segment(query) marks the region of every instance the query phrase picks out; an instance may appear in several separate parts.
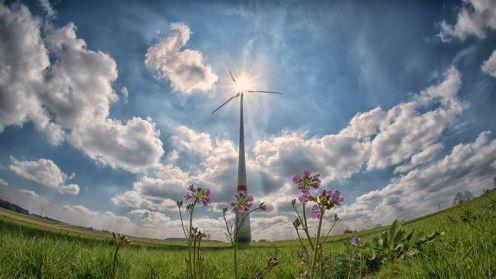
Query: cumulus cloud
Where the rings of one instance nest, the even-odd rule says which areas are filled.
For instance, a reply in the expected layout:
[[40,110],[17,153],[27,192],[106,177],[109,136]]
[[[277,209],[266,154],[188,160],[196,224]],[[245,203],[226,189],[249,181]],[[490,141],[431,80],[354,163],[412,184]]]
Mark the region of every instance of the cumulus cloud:
[[159,77],[170,81],[173,89],[178,92],[185,94],[190,94],[194,92],[207,91],[211,90],[218,79],[217,75],[213,72],[211,66],[205,63],[201,52],[195,50],[184,48],[190,38],[191,32],[190,28],[185,23],[172,23],[171,26],[172,33],[158,43],[148,49],[145,58],[145,64],[155,70]]
[[0,187],[5,187],[9,185],[4,179],[0,178]]
[[89,227],[101,230],[107,230],[121,232],[130,234],[139,231],[139,228],[127,217],[117,215],[109,211],[104,212],[94,211],[82,205],[64,205],[60,211],[55,217],[61,221],[82,226]]
[[[0,17],[5,24],[0,25],[0,37],[4,43],[0,47],[0,113],[0,133],[9,125],[21,125],[28,121],[33,121],[36,127],[47,135],[51,143],[57,144],[66,138],[90,157],[106,165],[135,172],[141,171],[158,163],[164,152],[159,138],[160,134],[151,120],[135,117],[124,123],[109,117],[110,106],[119,99],[111,84],[117,79],[116,62],[106,53],[87,49],[85,41],[77,37],[75,24],[71,23],[59,28],[54,27],[49,21],[45,26],[46,37],[42,39],[40,29],[40,20],[31,15],[27,7],[21,4],[14,4],[9,7],[0,2]],[[49,55],[53,55],[53,63],[49,59]]]
[[137,172],[144,171],[145,169],[157,164],[164,153],[161,140],[159,139],[160,133],[150,118],[144,119],[134,117],[124,124],[119,121],[111,119],[106,119],[100,122],[89,122],[75,128],[72,132],[70,138],[71,143],[85,152],[90,157],[114,168],[123,168],[130,171]]
[[411,159],[409,163],[399,166],[394,170],[395,173],[399,173],[406,172],[421,164],[427,163],[433,160],[437,154],[441,151],[444,145],[440,143],[436,143],[431,145],[427,147],[419,153],[418,153],[411,157]]
[[451,25],[444,21],[441,22],[441,29],[439,36],[443,42],[449,42],[453,37],[463,40],[470,36],[475,36],[481,39],[486,38],[486,29],[496,29],[496,2],[492,0],[463,0],[464,5],[458,14],[457,20],[455,24]]
[[153,171],[153,173],[143,176],[133,183],[133,189],[116,195],[111,200],[113,204],[124,207],[133,208],[142,208],[154,210],[158,210],[173,209],[176,205],[175,201],[181,199],[184,193],[185,185],[190,180],[188,173],[184,172],[179,168],[171,165],[163,165]]
[[32,198],[38,199],[39,197],[39,195],[35,192],[31,190],[23,189],[21,189],[20,192],[29,197]]
[[30,161],[18,160],[12,157],[11,160],[12,162],[8,169],[18,175],[28,180],[34,181],[44,186],[55,189],[61,193],[66,193],[74,195],[78,194],[80,189],[77,184],[68,184],[67,181],[73,179],[74,174],[69,175],[61,171],[59,167],[52,161],[47,159],[39,159],[35,161]]
[[136,209],[138,210],[133,210],[129,213],[130,215],[138,218],[139,219],[139,223],[145,228],[154,229],[158,227],[162,226],[167,223],[170,219],[169,217],[162,213],[157,211],[152,211],[144,209]]
[[[170,210],[176,207],[176,200],[182,199],[187,184],[192,183],[210,187],[215,194],[213,201],[215,207],[219,204],[224,205],[230,201],[235,194],[236,188],[237,158],[238,154],[234,143],[228,140],[212,139],[209,134],[196,131],[185,126],[179,126],[174,129],[176,133],[171,138],[171,144],[177,155],[175,159],[151,170],[147,174],[140,177],[133,184],[132,190],[117,194],[111,200],[113,204],[124,207],[137,209],[142,208],[150,210]],[[272,175],[253,160],[248,157],[247,162],[247,171],[250,178],[248,182],[251,193],[257,196],[265,196],[274,193],[283,183],[280,177]]]
[[42,101],[56,117],[56,121],[66,128],[72,129],[76,126],[85,126],[83,122],[96,120],[101,121],[108,117],[110,104],[119,99],[112,87],[112,82],[117,79],[117,72],[116,63],[109,55],[99,51],[87,50],[85,41],[77,37],[76,27],[73,23],[69,24],[60,28],[49,28],[45,42],[50,52],[55,56],[56,60],[51,66],[47,74],[46,91],[39,96]]
[[39,0],[39,4],[40,4],[42,8],[45,12],[47,16],[47,17],[51,18],[55,16],[56,15],[56,11],[53,8],[49,0]]
[[489,75],[496,78],[496,50],[494,50],[488,59],[484,61],[481,67],[483,72],[487,73]]
[[[61,208],[63,209],[52,212],[50,210],[50,215],[59,220],[72,224],[104,230],[119,232],[134,236],[159,238],[178,237],[182,236],[181,224],[179,220],[172,220],[162,212],[140,209],[131,211],[127,214],[123,215],[118,215],[109,211],[94,211],[82,205],[66,205]],[[223,220],[214,218],[204,218],[200,217],[195,219],[195,226],[199,226],[202,230],[212,235],[215,239],[222,240],[223,232]]]
[[39,204],[44,204],[48,203],[48,200],[34,191],[33,190],[23,189],[19,189],[20,193],[26,197],[29,200],[33,202],[35,202]]
[[0,38],[2,42],[0,49],[0,134],[7,125],[21,125],[28,120],[32,120],[37,128],[48,136],[49,141],[54,144],[60,143],[64,137],[62,129],[59,125],[52,122],[48,112],[44,108],[38,97],[39,92],[44,83],[44,72],[50,64],[48,54],[40,34],[40,20],[32,16],[26,6],[18,4],[7,7],[4,3],[0,3],[0,18],[3,22],[0,26]]
[[372,191],[357,198],[355,202],[338,209],[343,221],[355,226],[364,226],[360,224],[375,224],[380,223],[385,224],[397,218],[408,219],[436,211],[440,205],[444,207],[450,205],[455,193],[467,190],[479,195],[484,189],[491,187],[495,170],[496,146],[496,139],[490,140],[490,132],[482,132],[473,143],[456,145],[447,156],[423,168],[417,168],[394,180],[388,185],[381,189]]
[[286,133],[263,140],[257,141],[254,148],[254,154],[257,162],[262,166],[275,172],[283,177],[289,177],[303,167],[313,170],[318,170],[330,181],[349,178],[353,174],[365,169],[379,169],[398,164],[415,156],[412,163],[418,164],[429,159],[427,153],[432,152],[439,147],[436,142],[452,120],[463,111],[464,105],[456,96],[461,84],[461,75],[454,67],[450,67],[446,72],[443,79],[440,83],[430,86],[413,96],[413,100],[399,104],[386,111],[380,108],[376,108],[367,112],[359,113],[351,119],[348,126],[336,134],[307,138],[303,133]]

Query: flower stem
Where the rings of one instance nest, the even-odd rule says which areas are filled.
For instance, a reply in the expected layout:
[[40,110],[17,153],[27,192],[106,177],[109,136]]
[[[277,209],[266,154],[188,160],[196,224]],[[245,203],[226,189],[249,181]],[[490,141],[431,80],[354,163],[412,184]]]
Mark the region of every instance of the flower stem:
[[193,239],[192,238],[192,234],[193,224],[192,224],[194,209],[197,202],[197,200],[196,198],[190,210],[189,211],[189,233],[188,237],[189,249],[188,248],[189,269],[191,278],[195,278],[194,265],[193,261],[192,260],[192,243]]
[[313,258],[312,261],[312,265],[310,275],[310,279],[312,279],[314,275],[314,273],[316,262],[318,255],[320,237],[322,222],[324,214],[324,210],[321,209],[320,212],[321,213],[320,215],[318,228],[317,232],[316,241]]
[[301,246],[302,246],[303,251],[304,251],[306,256],[308,257],[308,251],[306,245],[305,246],[302,240],[297,227],[295,227],[295,228],[297,235],[299,241]]
[[303,212],[303,221],[302,225],[304,225],[304,230],[306,234],[307,238],[312,249],[313,250],[315,251],[315,248],[313,243],[309,234],[307,222],[306,209],[305,203],[302,204]]
[[118,245],[117,244],[114,254],[112,268],[112,273],[111,275],[113,279],[116,278],[117,278],[117,259],[118,253],[120,246]]
[[[233,251],[234,255],[234,267],[235,279],[239,278],[238,277],[238,272],[237,255],[237,251],[238,245],[236,239],[234,242],[234,247]],[[237,234],[236,237],[234,238],[237,238]]]

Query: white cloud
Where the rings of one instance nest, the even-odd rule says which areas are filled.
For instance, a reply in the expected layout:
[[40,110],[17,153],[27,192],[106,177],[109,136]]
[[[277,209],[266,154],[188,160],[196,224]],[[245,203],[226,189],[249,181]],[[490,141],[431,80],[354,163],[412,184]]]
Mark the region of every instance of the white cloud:
[[127,88],[128,87],[123,87],[121,90],[121,94],[125,103],[127,103],[128,102],[129,92]]
[[[131,211],[125,215],[118,215],[109,211],[104,212],[91,210],[82,205],[65,205],[61,209],[50,213],[50,215],[59,220],[72,224],[104,230],[119,232],[134,236],[138,236],[158,238],[175,237],[182,237],[182,232],[179,220],[171,221],[169,217],[160,212],[140,209]],[[195,218],[194,225],[212,235],[216,239],[223,240],[223,221],[220,219],[199,217]]]
[[[112,167],[125,169],[134,172],[141,171],[158,163],[164,152],[159,138],[160,134],[151,119],[143,119],[135,117],[125,123],[109,118],[110,105],[119,99],[111,84],[117,79],[116,62],[106,53],[87,49],[85,41],[77,37],[75,24],[70,23],[60,28],[53,27],[50,21],[45,24],[45,39],[40,36],[40,20],[31,15],[27,7],[21,4],[14,4],[9,7],[0,2],[0,17],[5,24],[0,25],[0,37],[5,44],[0,45],[0,133],[9,125],[21,125],[28,121],[33,121],[38,129],[46,134],[52,144],[62,143],[68,132],[69,141],[92,158]],[[48,59],[49,54],[53,55],[53,63]],[[50,3],[44,1],[43,7]]]
[[53,8],[49,0],[39,0],[39,2],[41,6],[45,12],[47,16],[47,17],[51,18],[55,16],[56,15],[56,11]]
[[484,72],[491,76],[496,78],[496,50],[494,50],[488,59],[484,61],[481,67],[483,71]]
[[[151,210],[168,210],[175,209],[177,200],[182,199],[187,185],[191,183],[211,187],[213,194],[213,202],[224,204],[232,200],[236,190],[237,152],[234,143],[228,140],[213,140],[209,134],[198,132],[185,126],[179,126],[175,128],[176,134],[171,137],[171,144],[178,156],[173,162],[169,162],[153,169],[133,183],[133,189],[119,194],[111,199],[112,203],[119,206],[131,208],[141,208]],[[260,196],[265,196],[275,192],[283,184],[278,177],[270,174],[254,161],[247,158],[247,169],[250,180],[248,182],[251,193]],[[187,170],[180,169],[179,165],[183,165]]]
[[422,153],[434,146],[442,133],[454,118],[462,112],[464,105],[456,96],[461,84],[461,74],[452,66],[446,72],[443,80],[438,84],[428,87],[415,95],[411,101],[399,104],[386,111],[378,108],[363,113],[359,113],[351,119],[348,126],[336,134],[308,138],[302,133],[286,133],[263,140],[257,141],[254,148],[254,153],[256,160],[261,166],[282,177],[288,177],[304,168],[319,171],[330,181],[349,178],[353,174],[365,168],[369,169],[378,169],[397,164],[416,156],[413,160],[418,161],[427,160]]
[[381,189],[372,191],[357,198],[355,202],[339,209],[338,214],[342,217],[343,221],[355,226],[362,226],[366,224],[388,223],[397,218],[402,219],[408,219],[436,211],[441,204],[443,208],[450,205],[455,193],[467,190],[477,195],[487,188],[491,187],[495,169],[494,163],[496,156],[496,140],[489,140],[490,132],[482,132],[473,143],[465,144],[460,144],[454,147],[451,152],[443,158],[423,168],[414,169],[397,179],[393,179],[392,183]]
[[31,190],[23,189],[18,190],[29,200],[33,202],[33,201],[40,204],[44,204],[48,203],[48,200],[42,196],[36,193],[35,191]]
[[148,49],[145,58],[145,63],[156,71],[160,78],[170,80],[173,90],[186,94],[190,94],[194,92],[211,90],[218,79],[217,75],[213,72],[211,66],[204,63],[202,53],[198,51],[185,48],[184,47],[190,38],[191,32],[190,28],[185,23],[171,23],[172,32],[170,35]]
[[32,198],[39,198],[39,195],[35,192],[31,190],[23,189],[21,189],[20,192],[27,196],[31,197]]
[[89,122],[75,128],[72,132],[70,138],[71,143],[82,150],[91,158],[116,168],[123,168],[129,171],[135,172],[139,172],[158,164],[164,152],[160,138],[159,140],[160,133],[150,118],[145,120],[134,116],[131,120],[124,124],[117,120],[109,119],[99,122]]
[[144,228],[155,229],[158,227],[163,226],[171,219],[164,214],[160,212],[147,210],[145,209],[138,209],[136,210],[132,210],[129,214],[138,218],[139,218],[140,225]]
[[51,66],[47,75],[46,90],[40,97],[43,102],[55,116],[56,121],[66,128],[71,129],[78,126],[83,126],[90,121],[102,121],[108,117],[110,104],[119,99],[112,87],[112,82],[117,79],[117,72],[116,63],[109,55],[99,51],[87,50],[85,41],[77,37],[76,27],[72,22],[62,28],[49,28],[45,41],[48,48],[57,60]]
[[496,29],[496,2],[493,0],[463,0],[466,5],[462,8],[458,14],[456,25],[451,25],[444,21],[441,22],[441,30],[439,34],[442,41],[447,42],[453,37],[463,40],[470,36],[475,36],[481,39],[486,38],[486,29]]
[[411,157],[411,159],[409,163],[399,166],[394,170],[395,173],[399,173],[406,172],[421,164],[427,163],[432,161],[435,157],[442,149],[444,145],[440,143],[436,143],[426,147],[425,149]]
[[0,18],[3,22],[0,26],[0,61],[0,134],[7,125],[21,125],[28,120],[32,120],[37,128],[48,136],[49,141],[54,144],[60,143],[63,139],[63,132],[60,126],[51,122],[49,114],[44,108],[38,97],[39,90],[43,85],[45,71],[50,64],[48,54],[40,35],[40,21],[32,16],[26,6],[14,3],[9,9],[4,3],[0,3]]
[[89,209],[82,205],[64,205],[54,217],[57,219],[70,224],[74,224],[101,230],[106,230],[120,232],[130,234],[134,234],[141,230],[127,217],[117,215],[109,211],[104,212],[94,211]]
[[0,178],[0,187],[5,187],[9,185],[4,179]]
[[74,195],[78,194],[80,189],[77,184],[67,184],[66,182],[74,177],[74,174],[68,175],[60,170],[60,169],[53,161],[46,159],[39,159],[35,161],[26,161],[18,160],[12,157],[11,159],[12,163],[9,167],[9,170],[22,177],[28,180],[34,181],[44,186],[58,190],[61,193],[66,193]]
[[181,200],[184,194],[186,185],[190,179],[187,173],[183,172],[180,168],[169,165],[164,165],[154,170],[152,174],[141,177],[133,184],[133,189],[119,194],[115,196],[111,199],[112,203],[119,206],[131,208],[144,208],[154,210],[159,210],[172,209],[176,207],[176,200]]

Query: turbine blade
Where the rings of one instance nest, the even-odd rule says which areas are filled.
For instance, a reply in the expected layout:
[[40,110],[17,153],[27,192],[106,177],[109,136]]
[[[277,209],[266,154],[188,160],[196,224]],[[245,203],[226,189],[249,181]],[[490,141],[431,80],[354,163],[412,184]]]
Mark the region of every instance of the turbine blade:
[[230,70],[229,71],[230,77],[232,78],[233,82],[237,83],[235,82],[237,82],[235,78],[234,77],[234,76]]
[[249,90],[246,92],[254,93],[258,93],[273,94],[285,94],[280,92],[269,91],[253,90]]
[[230,98],[217,108],[213,111],[210,113],[212,114],[219,110],[220,109],[229,102],[237,97],[239,97],[239,94],[236,94],[230,97]]

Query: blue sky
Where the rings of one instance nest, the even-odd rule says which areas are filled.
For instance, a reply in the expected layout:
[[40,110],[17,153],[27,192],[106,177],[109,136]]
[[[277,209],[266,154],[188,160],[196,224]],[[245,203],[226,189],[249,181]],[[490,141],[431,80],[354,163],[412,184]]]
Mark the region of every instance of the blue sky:
[[[491,186],[496,167],[495,116],[496,92],[496,17],[494,3],[488,1],[444,1],[377,2],[347,1],[305,3],[293,1],[235,3],[215,1],[191,2],[76,1],[3,3],[0,17],[8,23],[0,29],[6,45],[2,50],[2,68],[8,69],[0,80],[0,179],[0,196],[37,212],[43,207],[46,214],[71,223],[155,237],[177,236],[177,216],[173,204],[189,181],[206,185],[214,190],[214,206],[202,211],[198,222],[214,235],[219,216],[218,209],[234,195],[238,126],[238,104],[232,103],[211,117],[209,112],[230,96],[228,69],[238,74],[243,70],[257,77],[257,88],[285,92],[283,96],[249,96],[245,107],[249,189],[257,199],[265,199],[274,206],[273,212],[253,218],[255,238],[264,238],[267,230],[273,230],[274,239],[293,238],[287,204],[297,194],[290,182],[291,174],[308,169],[322,173],[326,187],[340,189],[346,201],[338,211],[344,218],[340,228],[361,227],[368,223],[385,223],[397,218],[412,218],[449,205],[455,192],[468,189],[477,194]],[[411,203],[416,196],[424,201],[415,207]]]

